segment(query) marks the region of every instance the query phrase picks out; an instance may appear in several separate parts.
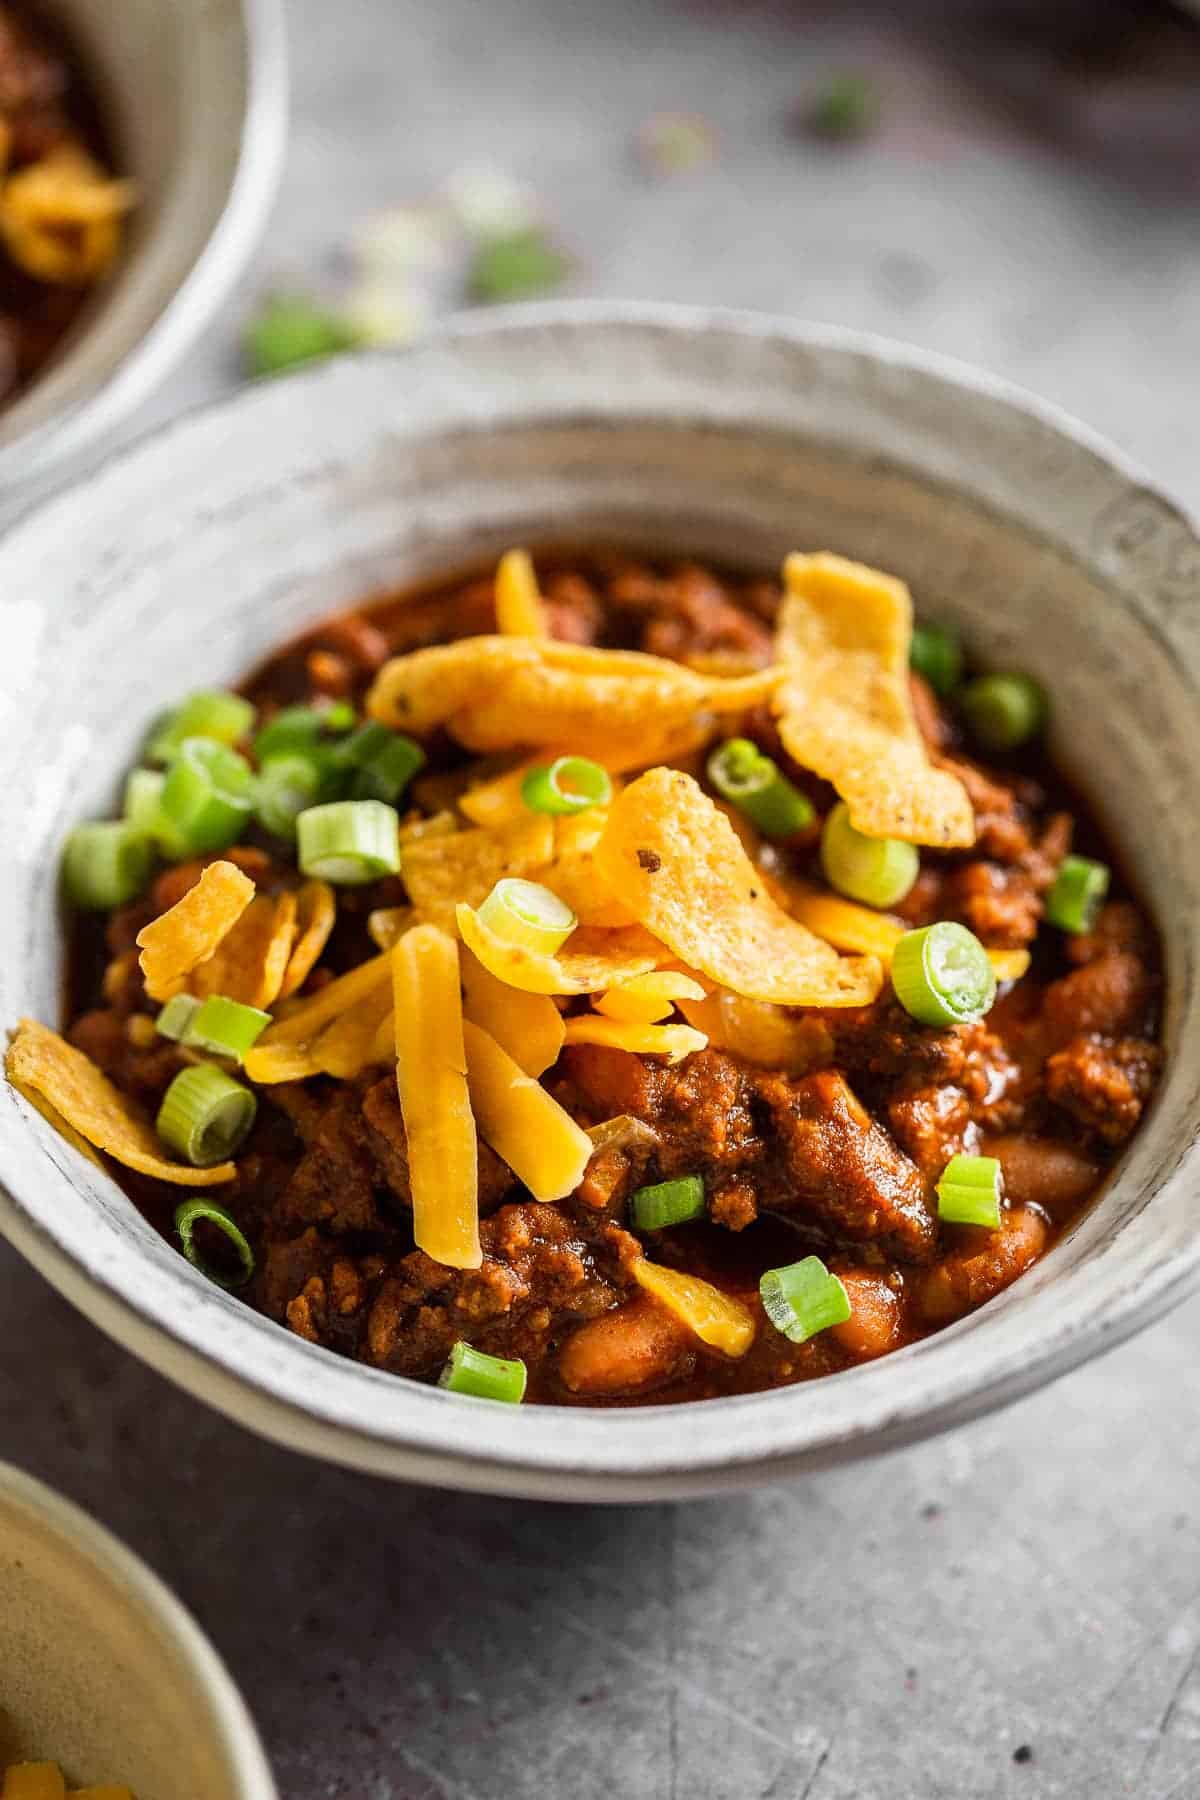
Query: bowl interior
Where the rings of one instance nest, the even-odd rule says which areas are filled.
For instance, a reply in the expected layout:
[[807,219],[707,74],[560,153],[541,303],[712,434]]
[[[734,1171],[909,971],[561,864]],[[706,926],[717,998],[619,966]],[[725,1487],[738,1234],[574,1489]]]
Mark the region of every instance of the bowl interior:
[[831,547],[903,575],[926,613],[959,623],[984,661],[1030,669],[1054,694],[1054,752],[1090,796],[1163,930],[1169,974],[1169,1069],[1155,1108],[1098,1205],[1032,1274],[981,1312],[899,1355],[798,1390],[709,1403],[703,1433],[683,1408],[494,1412],[343,1362],[296,1340],[206,1284],[143,1223],[115,1184],[89,1167],[7,1090],[0,1099],[0,1172],[11,1194],[0,1223],[79,1304],[170,1372],[253,1425],[310,1449],[385,1470],[475,1485],[556,1493],[684,1492],[900,1441],[1024,1390],[1150,1314],[1190,1276],[1198,1252],[1188,1197],[1200,1063],[1193,924],[1200,871],[1190,803],[1200,732],[1189,597],[1200,560],[1187,524],[1094,448],[999,393],[838,337],[653,312],[576,316],[537,312],[400,357],[351,361],[255,392],[164,434],[10,536],[1,558],[6,717],[0,720],[0,810],[11,858],[0,906],[0,1019],[56,1018],[63,965],[53,885],[58,845],[74,820],[110,808],[151,713],[194,685],[228,681],[321,611],[385,585],[455,568],[516,542],[592,538],[771,567],[792,547]]
[[71,1785],[126,1782],[141,1800],[272,1800],[273,1792],[252,1729],[215,1657],[181,1609],[141,1565],[80,1512],[14,1472],[0,1468],[0,1616],[4,1621],[4,1676],[0,1699],[0,1767],[17,1760],[56,1760]]

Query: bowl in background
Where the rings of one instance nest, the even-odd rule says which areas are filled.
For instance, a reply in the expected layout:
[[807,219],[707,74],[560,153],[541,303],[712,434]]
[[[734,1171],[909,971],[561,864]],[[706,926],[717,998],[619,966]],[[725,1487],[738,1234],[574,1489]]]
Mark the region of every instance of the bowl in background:
[[149,716],[190,687],[229,682],[322,613],[385,586],[461,568],[517,542],[595,539],[770,568],[791,548],[833,548],[903,575],[930,616],[960,624],[983,662],[1029,669],[1054,695],[1053,751],[1089,794],[1163,931],[1168,973],[1167,1067],[1154,1108],[1098,1203],[1043,1261],[978,1313],[883,1360],[796,1387],[692,1405],[597,1409],[488,1406],[352,1363],[296,1338],[205,1281],[143,1221],[117,1184],[79,1156],[9,1089],[0,1095],[0,1227],[55,1285],[122,1343],[244,1424],[310,1453],[403,1478],[559,1498],[663,1498],[767,1479],[911,1440],[1012,1399],[1130,1333],[1188,1290],[1200,1260],[1195,1207],[1200,1039],[1196,930],[1200,846],[1193,828],[1194,771],[1200,758],[1200,545],[1188,520],[1108,450],[1056,413],[985,378],[882,341],[749,316],[638,306],[545,306],[466,321],[411,352],[345,359],[262,386],[167,428],[27,519],[1,542],[0,835],[10,854],[0,898],[0,1022],[57,1017],[64,947],[54,901],[59,846],[77,819],[110,812]]
[[62,347],[31,387],[0,414],[0,503],[20,484],[114,425],[167,374],[225,298],[259,235],[278,180],[286,135],[286,83],[283,23],[279,0],[75,0],[55,0],[46,9],[82,61],[114,150],[118,173],[134,178],[141,198],[126,227],[122,253],[111,276],[97,289]]
[[0,1631],[3,1637],[4,1672],[0,1690],[0,1769],[14,1761],[53,1761],[61,1764],[70,1786],[122,1782],[146,1800],[278,1800],[254,1726],[221,1660],[189,1615],[142,1562],[77,1507],[10,1465],[0,1463]]

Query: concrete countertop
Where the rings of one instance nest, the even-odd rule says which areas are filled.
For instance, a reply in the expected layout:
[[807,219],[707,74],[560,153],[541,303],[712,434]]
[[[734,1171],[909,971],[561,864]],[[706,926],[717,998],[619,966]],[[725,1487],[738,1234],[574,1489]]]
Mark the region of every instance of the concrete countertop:
[[[262,1727],[285,1800],[924,1800],[1200,1798],[1200,1302],[1012,1411],[906,1453],[775,1489],[686,1506],[570,1509],[397,1488],[309,1463],[258,1442],[167,1386],[87,1326],[6,1248],[0,1248],[0,1449],[90,1508],[146,1556],[196,1612],[228,1659]],[[1200,295],[1200,32],[1160,11],[1095,5],[877,8],[630,0],[358,0],[341,7],[291,0],[296,112],[289,175],[245,300],[276,274],[336,275],[355,219],[434,188],[463,163],[494,162],[535,185],[581,263],[573,291],[755,306],[882,330],[988,366],[1069,407],[1141,459],[1185,498],[1200,495],[1200,411],[1192,401]],[[886,118],[876,139],[842,151],[808,145],[787,123],[797,101],[833,70],[870,65],[883,85]],[[633,133],[650,113],[704,113],[721,132],[718,159],[685,179],[649,181],[631,156]],[[235,383],[231,316],[137,422],[141,427]]]

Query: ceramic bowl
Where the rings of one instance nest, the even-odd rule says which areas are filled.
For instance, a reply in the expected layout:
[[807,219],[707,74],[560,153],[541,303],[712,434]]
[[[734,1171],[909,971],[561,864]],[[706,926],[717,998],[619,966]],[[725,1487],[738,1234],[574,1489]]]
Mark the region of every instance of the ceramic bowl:
[[1030,669],[1054,692],[1054,751],[1090,793],[1163,930],[1169,979],[1167,1071],[1154,1109],[1098,1204],[1032,1273],[977,1314],[899,1354],[803,1387],[691,1406],[606,1409],[494,1408],[349,1363],[297,1339],[205,1282],[143,1222],[114,1181],[89,1166],[8,1090],[0,1096],[0,1226],[51,1281],[105,1329],[183,1385],[264,1434],[326,1458],[438,1484],[567,1498],[667,1497],[768,1478],[908,1441],[1022,1394],[1155,1318],[1193,1283],[1200,1252],[1195,1202],[1200,1036],[1195,957],[1200,850],[1194,827],[1195,768],[1200,764],[1200,545],[1187,519],[1112,452],[1057,414],[980,376],[890,344],[755,317],[639,307],[548,307],[468,321],[405,355],[348,359],[255,389],[162,431],[23,523],[0,545],[0,632],[7,717],[0,721],[0,836],[8,856],[0,900],[0,1020],[57,1016],[63,963],[54,877],[59,845],[75,820],[110,809],[151,712],[191,686],[226,682],[325,610],[376,589],[493,556],[511,542],[594,537],[771,567],[793,546],[834,548],[900,573],[932,614],[959,622],[983,659]]
[[22,483],[116,424],[178,360],[227,295],[258,236],[278,180],[286,132],[286,82],[281,0],[76,0],[53,0],[52,12],[82,55],[117,148],[121,170],[136,179],[141,199],[130,225],[125,251],[113,275],[97,292],[64,347],[26,394],[0,413],[0,504]]
[[70,1785],[125,1782],[141,1800],[275,1800],[276,1790],[252,1722],[229,1676],[196,1624],[158,1579],[110,1534],[59,1495],[7,1464],[0,1466],[0,1624],[4,1645],[4,1673],[0,1691],[0,1769],[14,1761],[51,1760],[61,1765]]

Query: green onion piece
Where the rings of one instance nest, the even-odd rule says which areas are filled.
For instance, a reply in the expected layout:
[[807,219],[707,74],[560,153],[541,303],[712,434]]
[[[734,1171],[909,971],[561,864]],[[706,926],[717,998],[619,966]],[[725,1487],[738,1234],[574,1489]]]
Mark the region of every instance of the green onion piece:
[[[176,1210],[174,1220],[185,1257],[204,1275],[223,1288],[231,1290],[244,1286],[254,1275],[255,1261],[252,1249],[237,1223],[226,1208],[209,1199],[198,1197],[183,1202]],[[237,1273],[231,1276],[222,1269],[204,1259],[195,1243],[195,1228],[199,1222],[208,1223],[221,1231],[237,1254],[239,1265]]]
[[470,299],[483,302],[500,302],[520,300],[553,290],[566,280],[571,270],[570,260],[550,239],[541,225],[532,225],[505,234],[488,237],[476,251],[468,275],[467,285]]
[[771,1324],[793,1342],[802,1343],[818,1333],[851,1317],[851,1307],[843,1282],[830,1272],[819,1257],[811,1255],[793,1264],[765,1272],[760,1280],[759,1289],[763,1307]]
[[540,884],[517,878],[507,878],[497,882],[478,910],[479,922],[503,941],[543,955],[554,955],[576,927],[576,914],[549,889]]
[[195,1167],[210,1167],[232,1155],[248,1133],[254,1121],[257,1104],[253,1093],[213,1064],[199,1064],[186,1068],[174,1077],[163,1098],[155,1125],[163,1141]]
[[455,1343],[439,1379],[439,1386],[449,1391],[512,1404],[521,1403],[526,1390],[527,1366],[521,1359],[502,1359],[477,1350],[463,1340]]
[[1078,934],[1090,931],[1110,887],[1110,869],[1103,863],[1076,855],[1069,855],[1061,862],[1054,884],[1046,898],[1045,915],[1048,922],[1070,933]]
[[345,699],[326,702],[317,708],[324,730],[331,735],[336,735],[351,731],[357,723],[357,714],[353,703]]
[[283,708],[262,727],[255,736],[252,747],[256,761],[261,765],[273,756],[298,752],[308,752],[328,738],[336,737],[352,729],[357,716],[349,702],[340,701],[323,708],[296,705]]
[[972,1155],[955,1155],[947,1164],[937,1184],[939,1218],[944,1222],[977,1226],[992,1230],[998,1229],[1001,1222],[1002,1174],[999,1161],[991,1157]]
[[688,1222],[704,1215],[706,1210],[704,1181],[701,1176],[689,1176],[641,1187],[632,1194],[630,1202],[634,1226],[639,1230],[654,1231]]
[[711,754],[707,763],[708,779],[719,794],[745,814],[757,828],[769,837],[782,838],[795,835],[812,825],[815,813],[811,802],[750,739],[740,738],[726,741]]
[[335,802],[307,809],[297,818],[298,859],[302,873],[340,885],[360,885],[400,870],[399,821],[395,809],[376,799]]
[[225,849],[238,838],[251,814],[254,798],[254,777],[248,761],[226,745],[204,738],[185,738],[167,772],[162,795],[162,816],[184,846],[185,855]]
[[255,813],[262,826],[273,835],[289,841],[295,841],[298,816],[317,802],[323,786],[322,770],[314,756],[288,753],[272,755],[261,768],[255,786]]
[[911,635],[909,657],[911,668],[924,678],[937,695],[946,699],[956,688],[961,678],[963,659],[961,644],[957,636],[945,628],[933,626],[915,626]]
[[818,95],[809,108],[806,121],[809,130],[815,135],[833,140],[848,141],[866,136],[876,125],[879,112],[879,98],[876,88],[866,76],[854,72],[836,77],[822,94]]
[[[412,738],[380,728],[387,739],[353,758],[354,769],[349,791],[352,798],[375,799],[394,805],[399,801],[413,776],[425,765],[425,751]],[[357,732],[345,742],[347,750],[361,734]],[[373,727],[361,727],[363,733]]]
[[213,995],[204,1000],[191,1017],[184,1032],[183,1041],[188,1047],[207,1051],[240,1062],[261,1034],[272,1021],[270,1013],[220,995]]
[[522,782],[521,793],[523,804],[532,812],[558,816],[574,815],[594,807],[608,805],[612,795],[612,785],[607,770],[590,759],[578,756],[562,756],[549,765],[531,769]]
[[182,1042],[193,1017],[201,1008],[201,1001],[194,996],[181,992],[168,1000],[157,1016],[155,1026],[159,1034],[178,1042]]
[[188,738],[211,739],[222,744],[233,745],[249,734],[253,727],[256,714],[252,704],[240,696],[223,690],[201,690],[186,698],[156,730],[147,746],[146,757],[151,762],[169,763]]
[[301,296],[276,295],[266,300],[258,314],[247,326],[243,342],[244,356],[249,373],[254,376],[270,375],[353,348],[359,340],[354,328],[335,313]]
[[996,997],[996,977],[986,950],[972,932],[956,922],[943,921],[903,934],[894,948],[891,969],[892,986],[903,1008],[918,1022],[932,1026],[948,1026],[977,1021],[989,1011]]
[[1044,726],[1048,711],[1048,703],[1043,689],[1031,678],[1022,674],[990,674],[975,678],[962,689],[959,699],[963,716],[976,743],[986,751],[1001,753],[1012,751],[1032,739]]
[[91,822],[79,825],[70,834],[64,847],[62,869],[66,897],[78,907],[94,910],[108,910],[133,900],[145,889],[153,863],[153,848],[146,833],[124,820],[113,822]]
[[125,784],[123,804],[123,817],[130,825],[150,835],[154,834],[159,822],[162,790],[165,784],[165,776],[161,771],[137,768],[129,773]]
[[909,893],[919,873],[920,861],[917,848],[907,841],[869,837],[852,826],[847,805],[840,801],[828,815],[823,826],[821,842],[821,861],[826,878],[834,889],[850,899],[878,908],[885,908],[897,904]]

